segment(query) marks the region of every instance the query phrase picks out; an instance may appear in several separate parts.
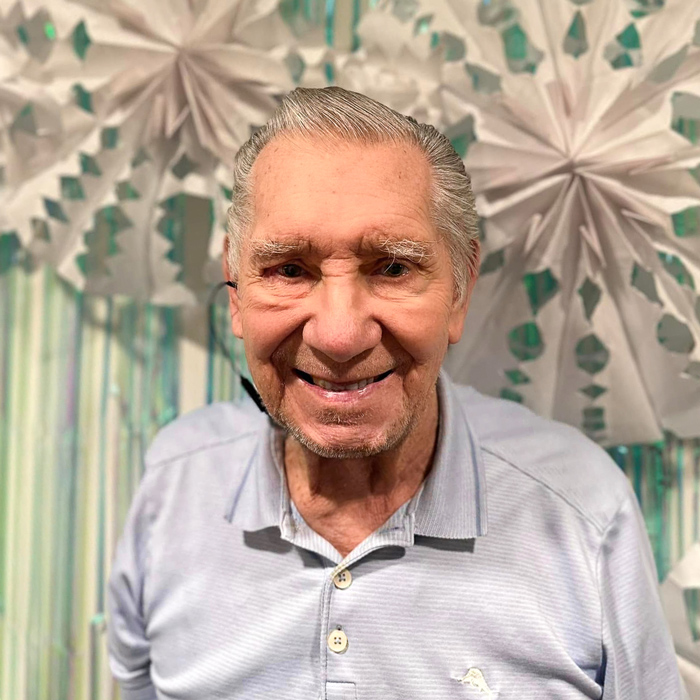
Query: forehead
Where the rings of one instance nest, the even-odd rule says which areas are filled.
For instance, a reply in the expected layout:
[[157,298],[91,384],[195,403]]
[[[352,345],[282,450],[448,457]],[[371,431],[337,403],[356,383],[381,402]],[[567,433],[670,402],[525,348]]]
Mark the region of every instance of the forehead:
[[438,240],[430,215],[431,170],[425,155],[413,144],[379,144],[365,145],[334,140],[318,140],[278,137],[263,149],[253,166],[253,228],[249,238],[263,240],[308,239],[315,244],[333,247],[356,243],[366,237],[395,237],[405,239]]

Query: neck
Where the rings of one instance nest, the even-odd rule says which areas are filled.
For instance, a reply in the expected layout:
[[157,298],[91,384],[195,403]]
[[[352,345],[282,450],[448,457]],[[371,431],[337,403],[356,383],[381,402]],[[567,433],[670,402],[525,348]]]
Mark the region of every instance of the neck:
[[290,495],[301,515],[309,526],[328,540],[344,556],[388,519],[398,508],[415,494],[430,470],[437,439],[438,419],[437,391],[433,391],[429,404],[405,440],[395,448],[371,457],[354,459],[335,459],[319,457],[290,436],[286,437],[284,463]]

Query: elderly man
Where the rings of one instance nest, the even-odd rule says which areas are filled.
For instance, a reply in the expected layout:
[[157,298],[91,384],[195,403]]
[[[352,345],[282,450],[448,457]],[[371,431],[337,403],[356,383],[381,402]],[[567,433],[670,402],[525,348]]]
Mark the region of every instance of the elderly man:
[[110,662],[125,700],[167,699],[490,700],[677,700],[684,692],[657,595],[656,572],[639,510],[627,480],[601,449],[570,427],[539,418],[525,408],[455,385],[439,370],[448,346],[460,338],[480,258],[470,178],[445,136],[366,97],[336,88],[294,91],[238,154],[225,258],[233,332],[243,340],[249,368],[269,416],[249,405],[216,404],[182,417],[162,430],[147,454],[145,474],[130,511],[110,579]]

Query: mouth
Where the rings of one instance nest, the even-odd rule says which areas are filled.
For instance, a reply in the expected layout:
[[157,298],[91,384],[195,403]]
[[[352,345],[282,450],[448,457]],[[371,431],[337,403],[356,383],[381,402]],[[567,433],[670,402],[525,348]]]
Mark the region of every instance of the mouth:
[[323,388],[325,390],[335,392],[345,392],[363,389],[368,385],[378,383],[385,379],[393,373],[394,369],[389,370],[381,374],[355,382],[349,383],[338,383],[330,382],[297,369],[292,371],[306,383]]

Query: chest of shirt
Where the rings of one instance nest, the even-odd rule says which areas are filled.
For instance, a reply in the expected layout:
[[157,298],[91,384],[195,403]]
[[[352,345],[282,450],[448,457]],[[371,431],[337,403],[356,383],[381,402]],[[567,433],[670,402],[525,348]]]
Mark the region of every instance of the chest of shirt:
[[[508,526],[508,514],[493,508],[488,536],[471,540],[449,540],[416,536],[412,546],[378,546],[350,565],[345,580],[338,585],[337,568],[329,559],[284,540],[275,526],[254,532],[242,531],[213,513],[195,512],[198,522],[155,522],[144,595],[154,683],[163,698],[332,698],[357,700],[427,698],[574,700],[600,697],[601,689],[596,680],[601,659],[600,610],[591,563],[581,556],[565,560],[567,546],[580,550],[580,542],[561,542],[547,548],[535,533],[517,536]],[[165,538],[167,530],[178,536]]]

